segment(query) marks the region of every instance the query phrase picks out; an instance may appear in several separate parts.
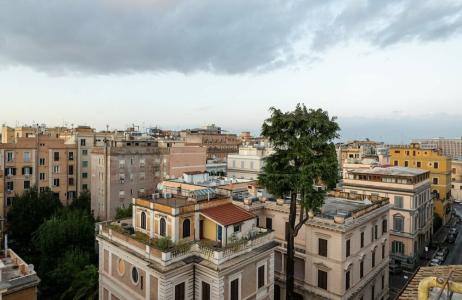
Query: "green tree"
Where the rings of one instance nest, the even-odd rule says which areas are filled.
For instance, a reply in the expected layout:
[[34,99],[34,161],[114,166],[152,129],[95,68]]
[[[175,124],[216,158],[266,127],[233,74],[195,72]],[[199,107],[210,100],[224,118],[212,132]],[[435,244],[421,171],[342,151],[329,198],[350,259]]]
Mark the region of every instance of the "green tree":
[[[85,212],[80,210],[74,210],[66,208],[62,210],[59,214],[44,222],[35,233],[33,239],[34,244],[40,254],[40,260],[38,270],[39,275],[42,279],[41,290],[41,297],[48,299],[57,299],[64,292],[64,288],[67,288],[70,281],[55,282],[59,276],[66,276],[66,269],[73,271],[77,269],[81,269],[84,265],[95,261],[95,228],[93,218]],[[65,266],[60,266],[60,264],[65,264]]]
[[61,299],[88,300],[98,299],[99,277],[98,268],[93,265],[87,265],[83,270],[77,273],[72,282],[69,288],[62,294]]
[[286,279],[286,299],[294,299],[294,240],[303,224],[309,219],[309,210],[316,210],[324,203],[325,191],[315,186],[323,184],[333,188],[338,178],[338,164],[333,140],[338,137],[339,127],[334,118],[330,118],[327,112],[320,109],[315,110],[306,108],[303,104],[298,104],[294,111],[284,112],[275,108],[270,108],[271,116],[262,124],[262,135],[268,138],[274,149],[274,153],[266,158],[262,174],[259,177],[259,181],[269,192],[278,197],[290,197],[290,207],[288,227],[286,232],[287,250]]
[[39,193],[37,188],[35,186],[29,190],[24,192],[22,195],[16,196],[8,213],[7,217],[9,232],[13,240],[15,248],[26,259],[30,254],[33,246],[31,242],[33,234],[45,220],[49,218],[56,213],[56,211],[62,207],[62,205],[58,198],[48,188]]
[[70,203],[70,208],[75,209],[79,209],[84,211],[88,213],[89,214],[91,214],[91,200],[90,193],[87,191],[83,191],[85,192],[80,193],[79,197],[78,197],[72,201],[71,205]]

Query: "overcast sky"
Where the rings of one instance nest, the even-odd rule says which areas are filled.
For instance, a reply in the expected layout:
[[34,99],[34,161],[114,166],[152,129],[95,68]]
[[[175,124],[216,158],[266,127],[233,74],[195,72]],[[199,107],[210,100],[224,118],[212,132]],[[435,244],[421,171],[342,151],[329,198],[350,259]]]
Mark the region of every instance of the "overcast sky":
[[299,101],[310,107],[325,109],[339,118],[343,139],[371,137],[389,142],[408,142],[412,137],[462,136],[462,0],[407,1],[399,0],[332,0],[312,1],[234,0],[230,1],[196,0],[0,0],[0,122],[12,125],[36,122],[52,125],[85,124],[99,128],[123,128],[129,124],[179,129],[214,123],[232,131],[249,130],[257,134],[272,105],[289,111]]

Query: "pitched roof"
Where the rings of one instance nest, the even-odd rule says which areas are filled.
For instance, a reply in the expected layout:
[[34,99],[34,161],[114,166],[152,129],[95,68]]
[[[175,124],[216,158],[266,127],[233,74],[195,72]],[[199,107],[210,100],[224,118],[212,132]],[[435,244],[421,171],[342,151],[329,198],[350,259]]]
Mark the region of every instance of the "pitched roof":
[[427,277],[440,277],[446,279],[450,271],[453,270],[451,281],[462,282],[462,265],[448,265],[446,266],[424,267],[420,267],[413,277],[399,296],[399,300],[411,300],[415,299],[418,292],[418,286],[421,280]]
[[256,215],[241,208],[231,203],[226,203],[228,204],[221,205],[214,207],[208,208],[201,211],[202,214],[216,222],[224,226],[226,226],[239,223],[256,217]]

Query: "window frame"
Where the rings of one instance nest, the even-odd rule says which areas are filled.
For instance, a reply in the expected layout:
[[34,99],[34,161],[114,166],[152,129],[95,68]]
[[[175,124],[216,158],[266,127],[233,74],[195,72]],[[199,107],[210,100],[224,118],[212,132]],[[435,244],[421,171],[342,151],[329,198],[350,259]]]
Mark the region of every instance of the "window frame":
[[228,282],[228,299],[233,300],[231,297],[232,289],[231,290],[232,282],[237,279],[238,281],[238,299],[236,300],[241,300],[242,298],[242,290],[241,292],[242,286],[242,273],[240,272],[230,276]]

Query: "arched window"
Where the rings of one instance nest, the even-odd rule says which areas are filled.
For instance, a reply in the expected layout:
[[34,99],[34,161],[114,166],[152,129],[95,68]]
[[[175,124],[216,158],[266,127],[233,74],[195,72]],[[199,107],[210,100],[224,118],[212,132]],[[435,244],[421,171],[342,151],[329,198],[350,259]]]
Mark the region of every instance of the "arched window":
[[140,224],[141,223],[140,225],[142,229],[146,229],[146,214],[145,212],[141,212],[141,220]]
[[160,221],[160,235],[162,236],[166,236],[166,223],[165,218],[161,218]]
[[183,221],[183,238],[189,237],[190,235],[190,221],[191,220],[187,219]]

